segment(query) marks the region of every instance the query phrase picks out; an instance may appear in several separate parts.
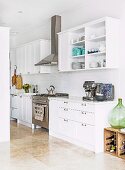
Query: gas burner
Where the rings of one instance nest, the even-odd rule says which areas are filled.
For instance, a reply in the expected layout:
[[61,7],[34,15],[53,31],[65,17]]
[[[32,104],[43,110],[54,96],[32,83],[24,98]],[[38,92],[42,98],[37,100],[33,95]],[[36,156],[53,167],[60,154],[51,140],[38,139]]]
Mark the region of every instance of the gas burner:
[[33,96],[47,97],[68,97],[70,95],[66,93],[56,93],[52,95],[50,94],[44,93],[46,94],[37,94]]

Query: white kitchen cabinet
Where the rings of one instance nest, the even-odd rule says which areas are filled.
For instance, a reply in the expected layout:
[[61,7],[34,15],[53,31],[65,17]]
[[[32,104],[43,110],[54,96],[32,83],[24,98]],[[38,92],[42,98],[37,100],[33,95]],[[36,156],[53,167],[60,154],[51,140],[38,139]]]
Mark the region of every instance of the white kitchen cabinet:
[[76,128],[77,130],[76,125],[77,125],[76,122],[74,122],[66,118],[58,118],[59,125],[58,129],[59,127],[58,132],[58,133],[67,137],[75,139],[73,138],[76,138]]
[[12,76],[14,74],[14,70],[16,63],[16,58],[15,49],[11,49],[10,52],[10,75]]
[[19,117],[19,96],[15,95],[11,95],[11,118],[18,119]]
[[20,106],[19,111],[20,109],[19,115],[20,113],[19,121],[26,123],[32,124],[32,98],[33,97],[29,96],[22,95],[21,97],[20,95],[21,103],[20,101]]
[[68,48],[70,48],[70,38],[71,40],[70,36],[71,36],[69,32],[65,32],[61,34],[59,34],[58,39],[58,47],[59,51],[58,62],[58,67],[59,71],[69,71],[71,67],[71,57],[70,50],[72,50]]
[[25,47],[23,46],[16,48],[16,58],[17,72],[18,76],[20,74],[25,74],[26,73],[26,69],[25,62],[26,59],[25,56],[26,58],[25,53]]
[[25,110],[26,116],[26,122],[30,124],[32,124],[32,97],[30,96],[26,96],[26,106]]
[[35,66],[35,64],[36,64],[44,58],[50,55],[50,40],[40,39],[41,40],[36,40],[32,42],[28,43],[25,44],[16,48],[16,60],[17,70],[17,74],[32,74],[45,73],[49,73],[53,72],[53,69],[55,72],[55,67],[53,66]]
[[54,100],[51,100],[51,102],[49,102],[49,113],[51,111],[52,114],[49,114],[49,126],[51,127],[51,131],[53,132],[58,131],[58,123],[59,125],[58,118],[58,107],[55,107],[55,105],[58,106],[59,104],[59,102]]
[[[50,49],[51,51],[50,42],[49,40],[41,40],[40,43],[40,60],[38,61],[40,61],[46,57],[51,54],[51,53]],[[40,66],[40,73],[51,73],[51,70],[53,66],[48,66],[44,65],[46,66],[42,65],[44,66]]]
[[11,117],[16,119],[19,121],[17,122],[25,125],[31,127],[32,123],[32,96],[28,95],[11,95]]
[[26,70],[26,74],[32,74],[33,72],[33,44],[31,43],[27,44],[22,48],[25,48],[25,63],[24,63]]
[[58,33],[59,43],[59,71],[71,71],[90,70],[94,70],[118,68],[119,45],[119,20],[114,18],[109,17],[105,17],[82,25],[75,28],[69,29],[69,30]]
[[108,121],[108,115],[111,110],[114,106],[116,102],[111,101],[107,102],[85,102],[81,100],[78,101],[73,99],[50,98],[49,105],[49,134],[56,137],[70,142],[76,144],[85,148],[93,151],[97,153],[102,152],[103,152],[104,148],[103,147],[103,132],[105,127],[109,126]]
[[80,142],[94,146],[95,145],[94,141],[95,143],[94,129],[95,127],[91,125],[84,123],[77,123],[76,127],[77,126],[76,130],[77,129],[76,135],[78,135],[76,137]]

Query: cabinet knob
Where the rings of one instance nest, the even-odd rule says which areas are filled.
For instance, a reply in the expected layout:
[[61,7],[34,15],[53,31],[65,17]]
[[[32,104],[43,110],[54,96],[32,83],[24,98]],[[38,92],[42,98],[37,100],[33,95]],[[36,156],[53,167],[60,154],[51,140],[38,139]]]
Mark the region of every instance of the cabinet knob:
[[68,109],[66,108],[64,108],[64,111],[68,111]]
[[63,120],[66,122],[68,122],[68,120],[66,119]]
[[85,106],[86,106],[86,103],[83,103],[80,105]]
[[82,126],[88,126],[86,124],[82,124]]
[[82,111],[81,113],[86,115],[86,112]]
[[64,101],[64,104],[68,104],[69,103]]

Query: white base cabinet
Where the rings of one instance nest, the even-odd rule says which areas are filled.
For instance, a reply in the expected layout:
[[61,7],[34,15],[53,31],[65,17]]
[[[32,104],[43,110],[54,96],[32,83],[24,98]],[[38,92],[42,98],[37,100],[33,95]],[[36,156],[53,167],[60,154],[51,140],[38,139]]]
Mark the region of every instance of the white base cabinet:
[[18,121],[18,123],[24,124],[24,122],[27,126],[32,127],[32,96],[24,95],[11,95],[11,118],[17,119]]
[[92,102],[74,101],[67,99],[51,98],[49,104],[49,134],[53,136],[67,141],[78,145],[95,152],[96,153],[102,152],[104,151],[103,142],[103,137],[104,139],[103,132],[105,127],[109,126],[108,123],[108,115],[111,110],[115,104],[115,102]]

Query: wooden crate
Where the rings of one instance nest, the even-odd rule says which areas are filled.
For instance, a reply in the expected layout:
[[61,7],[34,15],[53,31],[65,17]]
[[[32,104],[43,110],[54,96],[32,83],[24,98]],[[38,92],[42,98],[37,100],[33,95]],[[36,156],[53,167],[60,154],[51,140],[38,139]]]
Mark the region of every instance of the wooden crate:
[[[104,131],[104,150],[105,152],[114,156],[116,156],[120,158],[125,159],[125,154],[123,155],[121,155],[121,153],[125,153],[125,151],[121,150],[122,146],[125,145],[125,144],[122,143],[125,142],[125,132],[121,132],[121,130],[110,128],[105,128]],[[111,137],[110,136],[114,135],[115,135],[116,143],[116,151],[112,153],[106,149],[110,149],[107,147],[111,147],[106,145],[108,142],[109,141],[105,138]],[[110,139],[109,140],[110,142]]]
[[[104,131],[104,150],[105,152],[110,154],[114,156],[117,156],[118,154],[118,143],[117,138],[118,132],[117,134],[118,130],[111,128],[105,128]],[[107,138],[111,136],[114,135],[115,137],[116,151],[115,152],[111,152],[109,151],[111,146],[112,145],[108,145],[106,144],[111,142],[111,141],[109,138],[107,141]]]
[[123,140],[124,142],[125,140],[125,133],[121,132],[119,132],[118,135],[118,157],[124,159],[125,159],[125,155],[120,155],[124,152],[125,154],[125,150],[123,151],[121,150],[122,146],[125,145],[124,143],[123,145]]

